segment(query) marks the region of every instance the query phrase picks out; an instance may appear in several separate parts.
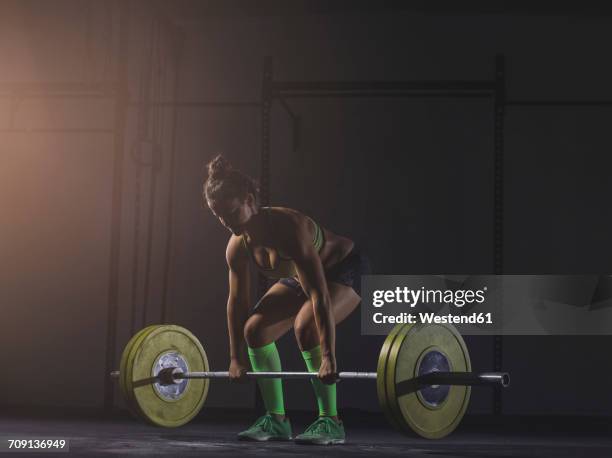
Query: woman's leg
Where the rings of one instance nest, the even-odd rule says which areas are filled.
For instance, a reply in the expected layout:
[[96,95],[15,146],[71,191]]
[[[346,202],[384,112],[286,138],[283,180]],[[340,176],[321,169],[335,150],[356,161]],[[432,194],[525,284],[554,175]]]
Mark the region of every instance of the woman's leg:
[[[294,330],[297,341],[308,370],[314,372],[318,371],[321,361],[321,354],[319,342],[319,335],[314,316],[312,304],[309,299],[302,306],[295,319]],[[360,296],[351,287],[329,281],[328,288],[330,294],[332,310],[336,326],[356,309],[361,300]],[[316,379],[311,379],[319,407],[319,416],[328,416],[337,420],[336,397],[336,384],[327,385]]]
[[249,347],[260,347],[276,341],[292,328],[297,314],[300,310],[304,302],[304,297],[300,297],[294,290],[287,286],[280,283],[274,283],[260,300],[256,306],[252,314],[245,323],[244,330],[244,335],[246,342]]
[[[266,293],[257,305],[254,312],[245,324],[244,333],[248,349],[249,358],[254,371],[281,371],[281,365],[275,341],[283,335],[293,326],[293,322],[303,302],[303,298],[298,297],[295,291],[284,285],[276,282]],[[264,403],[267,412],[281,419],[284,418],[285,413],[281,378],[261,379],[257,381]]]
[[[295,318],[293,325],[296,338],[299,347],[301,351],[307,350],[319,345],[319,336],[314,317],[314,312],[311,300],[306,300],[301,306]],[[361,297],[349,286],[333,282],[328,282],[328,290],[330,294],[332,310],[336,326],[354,311],[361,301]]]

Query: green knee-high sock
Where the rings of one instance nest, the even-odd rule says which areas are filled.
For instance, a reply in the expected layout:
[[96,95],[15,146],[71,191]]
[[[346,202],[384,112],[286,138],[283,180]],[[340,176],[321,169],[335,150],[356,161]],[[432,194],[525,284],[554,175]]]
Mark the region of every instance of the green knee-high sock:
[[[275,342],[271,343],[261,347],[255,348],[248,347],[248,354],[253,370],[257,372],[262,371],[281,371],[281,364],[279,354]],[[271,379],[258,379],[257,381],[267,412],[281,415],[285,415],[282,385],[282,380],[279,378]]]
[[[336,397],[336,384],[327,385],[323,383],[318,379],[311,379],[312,384],[315,392],[319,409],[319,416],[337,416]],[[315,347],[315,348],[301,352],[309,372],[317,372],[321,363],[321,350],[320,346]]]

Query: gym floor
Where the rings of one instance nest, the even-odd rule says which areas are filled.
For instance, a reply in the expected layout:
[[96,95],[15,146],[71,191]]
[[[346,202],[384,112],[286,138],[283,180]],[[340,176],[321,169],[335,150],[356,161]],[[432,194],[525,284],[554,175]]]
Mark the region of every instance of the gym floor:
[[[226,413],[209,409],[202,416],[182,427],[175,429],[164,429],[144,424],[122,411],[103,417],[91,412],[74,411],[58,413],[50,410],[25,412],[21,409],[9,409],[0,414],[0,430],[5,438],[61,437],[69,439],[70,453],[64,455],[81,456],[233,456],[259,456],[273,454],[278,457],[320,454],[326,456],[396,456],[425,457],[429,456],[458,457],[612,457],[612,426],[608,419],[591,417],[512,417],[466,416],[457,430],[446,438],[434,441],[403,435],[389,428],[382,415],[355,411],[345,411],[343,417],[347,431],[347,445],[324,447],[297,445],[291,442],[259,443],[236,441],[235,434],[252,422],[254,414],[246,411]],[[291,415],[294,432],[304,428],[312,419],[312,413],[295,413]],[[19,457],[31,454],[19,453]]]

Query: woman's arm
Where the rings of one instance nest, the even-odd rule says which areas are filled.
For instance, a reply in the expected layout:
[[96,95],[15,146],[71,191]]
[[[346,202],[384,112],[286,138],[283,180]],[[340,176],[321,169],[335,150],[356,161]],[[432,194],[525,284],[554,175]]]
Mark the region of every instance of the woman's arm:
[[284,236],[281,248],[292,258],[295,263],[300,283],[304,291],[312,302],[314,317],[319,332],[322,358],[319,376],[325,383],[333,383],[335,379],[336,368],[335,349],[335,323],[332,308],[331,299],[328,289],[324,269],[318,252],[313,245],[313,235],[310,226],[310,222],[307,218],[292,215],[281,219],[279,226],[283,234],[296,234],[292,236]]
[[230,358],[232,362],[237,362],[244,365],[248,365],[248,358],[246,350],[246,345],[244,337],[244,325],[247,319],[250,308],[250,283],[248,265],[248,258],[245,256],[240,244],[240,237],[232,236],[228,245],[226,252],[226,259],[229,269],[229,295],[227,303],[227,319],[229,339]]

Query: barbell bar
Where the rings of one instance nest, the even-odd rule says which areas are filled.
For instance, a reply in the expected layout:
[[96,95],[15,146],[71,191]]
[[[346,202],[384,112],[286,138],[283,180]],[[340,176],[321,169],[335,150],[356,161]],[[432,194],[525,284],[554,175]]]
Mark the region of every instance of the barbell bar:
[[[419,387],[438,385],[473,386],[478,385],[500,385],[507,388],[510,383],[509,372],[486,372],[482,373],[464,372],[434,372],[414,378]],[[156,376],[150,379],[150,383],[159,383],[163,385],[169,385],[176,384],[185,379],[229,379],[229,371],[182,372],[178,367],[161,369]],[[318,372],[297,372],[277,371],[263,372],[245,372],[246,377],[250,379],[269,378],[294,379],[318,379]],[[366,379],[377,380],[378,372],[355,372],[345,371],[337,373],[336,380],[340,381],[348,379]],[[110,376],[115,379],[120,377],[120,371],[113,371]]]

